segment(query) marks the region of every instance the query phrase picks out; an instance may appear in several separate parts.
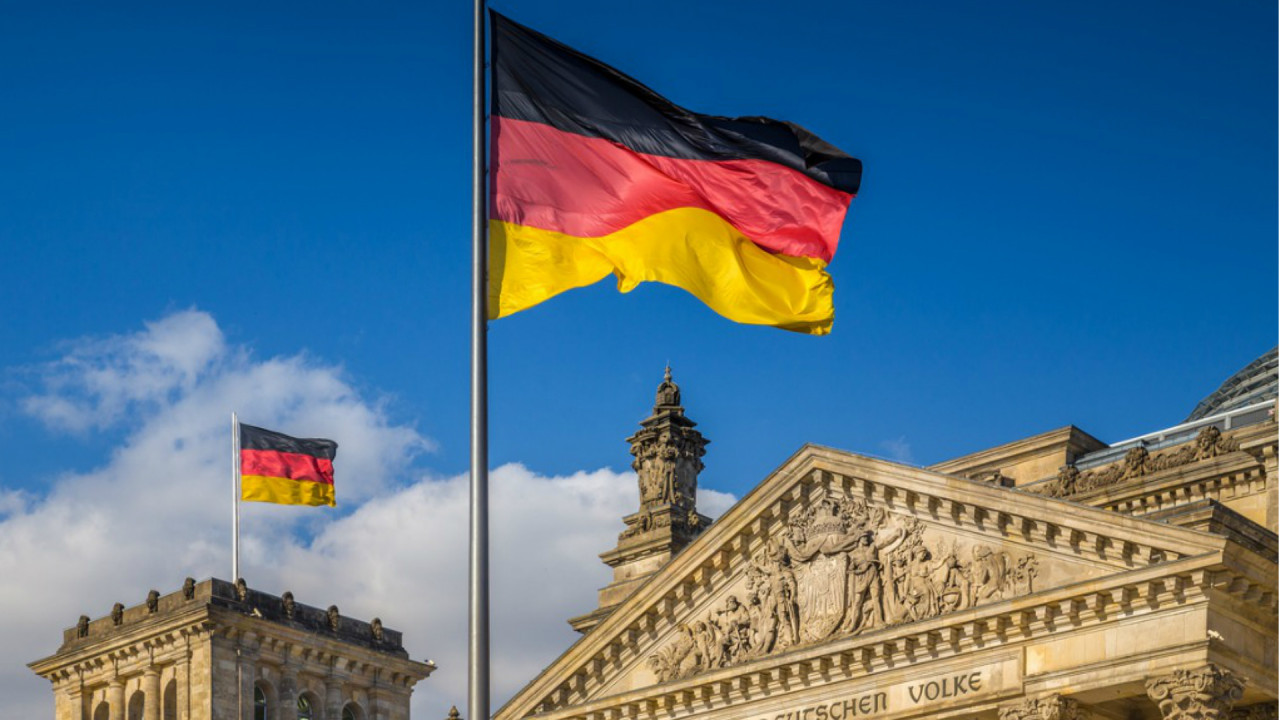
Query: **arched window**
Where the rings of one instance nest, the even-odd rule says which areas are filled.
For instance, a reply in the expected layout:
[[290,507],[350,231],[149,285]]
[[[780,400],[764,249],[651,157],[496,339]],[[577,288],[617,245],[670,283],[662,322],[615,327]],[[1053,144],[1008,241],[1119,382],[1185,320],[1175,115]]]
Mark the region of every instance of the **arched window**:
[[163,720],[177,720],[176,680],[172,679],[166,684],[163,692],[162,717]]
[[299,693],[297,700],[297,720],[318,720],[315,715],[315,710],[313,709],[312,696],[308,693]]
[[341,715],[341,720],[364,720],[363,712],[359,706],[353,702],[349,702],[343,707]]
[[142,720],[144,711],[145,697],[143,692],[139,690],[134,692],[129,699],[128,705],[127,716],[128,720]]
[[260,685],[254,685],[254,720],[268,720],[268,711],[267,696]]
[[110,711],[108,702],[102,701],[97,706],[93,714],[93,720],[109,720]]

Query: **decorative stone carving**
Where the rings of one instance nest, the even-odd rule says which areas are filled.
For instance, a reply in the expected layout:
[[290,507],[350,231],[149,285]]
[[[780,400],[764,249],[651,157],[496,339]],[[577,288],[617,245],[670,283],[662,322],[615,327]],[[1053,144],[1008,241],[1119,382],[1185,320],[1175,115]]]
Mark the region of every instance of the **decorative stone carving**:
[[1233,438],[1224,438],[1220,430],[1215,426],[1207,426],[1199,432],[1193,443],[1185,444],[1175,451],[1163,454],[1156,459],[1154,470],[1160,470],[1216,457],[1239,449],[1239,442]]
[[247,601],[248,593],[248,589],[246,581],[242,578],[238,578],[235,583],[234,590],[237,601],[243,603]]
[[1230,716],[1231,720],[1277,720],[1277,704],[1274,702],[1267,702],[1233,710]]
[[156,613],[158,610],[159,599],[160,595],[158,591],[153,589],[148,592],[146,599],[146,606],[150,614],[151,613]]
[[371,634],[375,643],[382,643],[385,639],[385,634],[382,622],[379,617],[374,617],[370,624]]
[[1158,704],[1164,720],[1226,720],[1233,705],[1242,696],[1244,681],[1230,672],[1211,664],[1199,669],[1191,670],[1179,669],[1170,675],[1148,680],[1146,686],[1148,696]]
[[338,631],[340,620],[340,615],[338,607],[335,605],[331,605],[327,610],[326,615],[327,625],[330,630],[334,632]]
[[111,613],[112,624],[117,626],[121,625],[123,621],[124,605],[118,602],[113,605]]
[[194,599],[195,593],[195,588],[196,584],[194,578],[188,577],[183,581],[182,592],[184,599],[189,600]]
[[1100,470],[1081,472],[1072,465],[1063,466],[1055,480],[1038,487],[1035,491],[1055,497],[1064,497],[1120,483],[1156,472],[1219,456],[1239,449],[1238,441],[1232,438],[1225,438],[1216,426],[1206,426],[1200,430],[1193,442],[1182,445],[1177,449],[1152,456],[1145,447],[1140,446],[1129,449],[1122,461]]
[[290,619],[294,619],[296,608],[296,604],[293,593],[290,591],[285,591],[282,596],[282,605],[286,618]]
[[648,658],[649,667],[662,682],[737,663],[796,646],[819,643],[836,636],[852,636],[891,625],[915,621],[1032,592],[1038,569],[1034,555],[1016,556],[979,543],[963,550],[957,541],[931,544],[924,539],[924,524],[912,518],[902,518],[843,495],[830,492],[753,557],[745,579],[745,602],[732,595],[701,619],[679,626],[675,640]]
[[999,720],[1085,720],[1090,716],[1080,708],[1079,704],[1076,700],[1056,695],[1052,695],[1048,697],[1027,699],[1017,704],[999,708]]
[[695,423],[684,415],[679,388],[672,380],[671,369],[667,366],[662,383],[658,387],[652,415],[641,423],[642,429],[628,439],[634,459],[632,466],[637,474],[640,498],[640,512],[631,520],[619,539],[624,540],[668,526],[684,542],[696,535],[703,524],[703,518],[696,513],[697,476],[704,466],[701,460],[708,442],[695,428]]
[[84,615],[81,615],[78,620],[76,628],[77,628],[77,637],[82,638],[87,637],[89,632],[89,624],[90,620],[88,616]]

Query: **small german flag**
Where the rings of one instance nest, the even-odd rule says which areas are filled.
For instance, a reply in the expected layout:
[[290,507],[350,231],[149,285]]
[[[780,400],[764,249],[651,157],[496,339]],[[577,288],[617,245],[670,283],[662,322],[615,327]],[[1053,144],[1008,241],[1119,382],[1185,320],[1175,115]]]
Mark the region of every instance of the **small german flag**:
[[241,500],[284,504],[317,506],[322,505],[335,506],[333,461],[336,455],[337,443],[331,440],[315,438],[297,438],[250,425],[240,423]]
[[723,117],[696,113],[675,104],[620,71],[491,11],[493,72],[489,292],[491,319],[521,311],[567,290],[592,284],[613,273],[623,293],[648,280],[681,287],[730,320],[813,334],[829,333],[834,314],[832,281],[825,269],[835,253],[845,213],[860,184],[862,163],[794,123],[759,117]]

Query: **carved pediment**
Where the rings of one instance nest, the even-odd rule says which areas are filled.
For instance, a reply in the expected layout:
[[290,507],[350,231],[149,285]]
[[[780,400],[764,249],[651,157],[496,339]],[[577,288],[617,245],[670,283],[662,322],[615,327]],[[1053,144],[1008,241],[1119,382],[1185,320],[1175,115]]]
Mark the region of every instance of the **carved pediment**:
[[705,609],[678,620],[670,637],[645,659],[656,682],[665,682],[836,639],[860,635],[1034,592],[1044,564],[1060,582],[1099,575],[1097,568],[1080,565],[1069,567],[1055,558],[950,532],[936,523],[891,511],[837,489],[824,486],[800,512],[764,541]]
[[809,445],[750,493],[512,700],[498,716],[519,717],[639,693],[657,685],[685,685],[713,677],[718,684],[736,669],[781,663],[827,645],[854,646],[862,639],[1002,604],[1018,598],[1212,550],[1218,541],[1207,536],[1040,496]]

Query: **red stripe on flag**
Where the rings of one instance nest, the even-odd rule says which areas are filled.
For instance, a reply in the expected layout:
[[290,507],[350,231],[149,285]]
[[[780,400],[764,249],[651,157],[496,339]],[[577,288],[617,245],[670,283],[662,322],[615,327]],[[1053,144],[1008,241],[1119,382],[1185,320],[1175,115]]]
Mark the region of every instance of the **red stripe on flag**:
[[280,451],[241,449],[241,475],[248,475],[283,478],[316,482],[333,485],[333,466],[331,460],[298,453],[288,453]]
[[768,251],[796,257],[815,257],[829,263],[835,251],[841,227],[852,195],[820,183],[795,170],[764,160],[692,160],[637,153],[607,140],[568,133],[540,123],[492,117],[494,163],[491,212],[492,219],[582,237],[598,237],[610,234],[657,213],[683,207],[701,208],[720,215],[753,242]]

